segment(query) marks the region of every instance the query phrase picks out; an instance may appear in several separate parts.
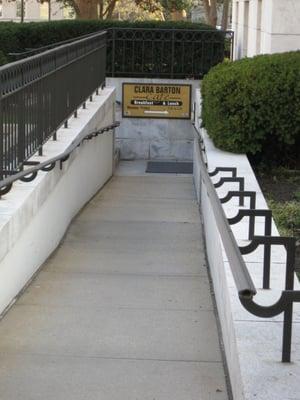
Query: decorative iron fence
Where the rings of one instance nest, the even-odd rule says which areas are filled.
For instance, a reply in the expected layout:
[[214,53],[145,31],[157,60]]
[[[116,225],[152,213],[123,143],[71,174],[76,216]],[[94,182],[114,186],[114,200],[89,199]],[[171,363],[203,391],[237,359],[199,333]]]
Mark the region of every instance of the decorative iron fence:
[[105,83],[106,47],[106,32],[101,32],[93,35],[13,63],[8,64],[0,68],[0,180],[4,177],[14,174],[22,170],[28,159],[37,151],[42,155],[42,146],[51,136],[55,137],[57,129],[62,125],[67,124],[67,120],[86,100],[92,93]]
[[169,29],[115,28],[108,29],[107,66],[107,76],[118,77],[145,77],[168,78],[189,78],[200,79],[215,65],[223,61],[225,57],[231,58],[233,37],[233,32],[229,32],[214,30]]
[[[107,76],[118,77],[140,77],[171,78],[184,78],[200,79],[215,65],[232,56],[233,42],[233,31],[227,31],[196,29],[177,29],[121,28],[115,27],[107,29],[107,63],[106,70]],[[9,53],[15,59],[25,58],[37,53],[45,51],[56,46],[72,42],[75,38],[19,53]]]

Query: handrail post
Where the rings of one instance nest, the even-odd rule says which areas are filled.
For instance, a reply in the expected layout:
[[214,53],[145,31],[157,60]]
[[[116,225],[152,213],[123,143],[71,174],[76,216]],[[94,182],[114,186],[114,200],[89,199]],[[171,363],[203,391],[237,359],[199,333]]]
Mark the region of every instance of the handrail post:
[[282,362],[285,363],[289,363],[291,360],[291,350],[292,330],[292,326],[293,306],[293,302],[290,302],[285,311],[284,312],[283,330],[282,347]]
[[40,79],[37,84],[37,103],[36,107],[37,117],[37,133],[38,149],[38,153],[40,157],[42,155],[43,135],[43,126],[42,122],[43,114],[45,110],[43,106],[43,81],[42,77],[43,71],[42,64],[43,58],[42,60],[42,56],[39,61],[39,67]]
[[171,46],[172,44],[171,59],[171,78],[174,79],[174,65],[175,49],[175,32],[173,28],[172,31],[172,41]]
[[[25,103],[24,105],[25,99],[24,92],[23,90],[18,93],[17,94],[17,106],[18,114],[17,121],[18,121],[17,128],[17,143],[16,143],[18,151],[17,150],[18,155],[17,166],[21,168],[22,170],[23,166],[23,162],[25,158]],[[23,67],[22,65],[21,71],[22,81],[23,86],[24,84],[24,74]]]
[[0,180],[4,179],[3,178],[3,165],[4,161],[3,146],[4,137],[3,126],[3,108],[2,89],[2,77],[0,73]]
[[[264,248],[264,252],[263,273],[263,289],[270,289],[270,279],[271,259],[271,244],[269,243],[265,243]],[[272,214],[270,210],[268,215],[265,218],[265,229],[264,234],[267,238],[267,236],[271,236],[272,224]]]
[[115,30],[114,28],[110,28],[112,29],[112,55],[111,59],[112,71],[112,77],[116,76],[115,75]]
[[[293,303],[294,302],[290,301],[285,310],[284,314],[283,331],[282,354],[282,362],[287,363],[291,361],[291,347],[292,333],[293,311]],[[289,238],[285,246],[287,256],[286,257],[286,273],[285,290],[294,290],[295,267],[296,247],[296,240],[293,238]]]
[[[255,216],[253,215],[252,217],[252,214],[249,218],[249,233],[248,237],[250,241],[253,238],[255,229]],[[253,210],[255,209],[256,201],[256,192],[253,192],[254,194],[250,196],[250,209]]]

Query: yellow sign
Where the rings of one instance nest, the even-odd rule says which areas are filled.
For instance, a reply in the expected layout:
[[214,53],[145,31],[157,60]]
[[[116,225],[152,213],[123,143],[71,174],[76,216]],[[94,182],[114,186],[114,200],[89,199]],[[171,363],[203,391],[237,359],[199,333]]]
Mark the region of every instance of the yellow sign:
[[191,114],[191,85],[157,84],[135,83],[123,83],[123,117],[128,118],[159,118],[182,119],[189,119]]

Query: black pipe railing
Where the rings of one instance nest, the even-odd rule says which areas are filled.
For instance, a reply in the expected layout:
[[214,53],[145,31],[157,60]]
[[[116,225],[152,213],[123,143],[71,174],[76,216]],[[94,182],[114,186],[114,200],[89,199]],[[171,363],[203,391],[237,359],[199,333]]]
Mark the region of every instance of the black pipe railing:
[[96,130],[92,132],[87,133],[78,137],[72,141],[65,151],[43,162],[33,161],[28,161],[23,164],[29,167],[19,172],[0,181],[0,198],[8,193],[12,188],[14,183],[18,181],[26,182],[30,182],[35,179],[40,171],[48,172],[55,168],[57,161],[60,165],[61,170],[63,163],[67,161],[74,150],[81,145],[84,141],[93,139],[99,135],[103,134],[112,130],[119,126],[120,122],[114,122],[114,123]]
[[52,136],[55,140],[57,129],[64,124],[66,128],[68,119],[72,114],[77,115],[76,109],[85,103],[86,99],[105,84],[106,48],[106,31],[54,48],[43,53],[0,67],[0,180],[6,177],[17,173],[22,170],[27,160],[38,151],[42,156],[43,144]]
[[[300,302],[300,291],[294,289],[296,239],[288,237],[272,236],[272,211],[265,209],[255,209],[256,203],[256,192],[250,191],[245,191],[244,177],[237,177],[237,168],[218,167],[212,172],[208,174],[207,164],[204,160],[202,152],[206,152],[203,140],[200,133],[195,127],[196,132],[198,136],[198,151],[201,175],[200,179],[205,186],[215,218],[216,222],[231,269],[238,292],[239,298],[242,305],[251,313],[256,316],[264,318],[270,318],[283,314],[282,362],[291,362],[291,356],[292,328],[293,316],[293,302]],[[265,306],[255,303],[254,299],[256,294],[256,290],[244,260],[241,254],[248,254],[255,250],[260,246],[264,246],[263,261],[263,289],[270,289],[271,265],[271,246],[284,246],[286,251],[285,280],[284,288],[278,301],[274,305]],[[240,221],[245,217],[249,217],[249,229],[248,233],[250,242],[247,246],[238,247],[230,226]],[[250,209],[240,209],[238,213],[235,217],[227,218],[222,206],[222,204],[227,202],[236,197],[243,200],[248,197],[250,200]],[[216,187],[220,187],[227,182],[238,182],[240,186],[240,191],[230,191],[223,198],[219,199],[216,191]],[[255,217],[264,217],[265,222],[264,231],[264,236],[255,235]],[[212,183],[210,176],[215,176],[221,172],[229,172],[233,175],[228,178],[221,178],[217,184]]]

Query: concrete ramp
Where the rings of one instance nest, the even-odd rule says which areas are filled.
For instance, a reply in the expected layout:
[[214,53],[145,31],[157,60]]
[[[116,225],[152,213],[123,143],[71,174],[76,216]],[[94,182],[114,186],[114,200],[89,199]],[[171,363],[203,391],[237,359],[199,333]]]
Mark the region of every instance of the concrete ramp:
[[122,163],[116,175],[74,220],[61,246],[46,264],[32,283],[0,322],[0,398],[7,400],[223,400],[228,399],[216,322],[205,260],[200,221],[191,176],[144,174],[145,163]]

